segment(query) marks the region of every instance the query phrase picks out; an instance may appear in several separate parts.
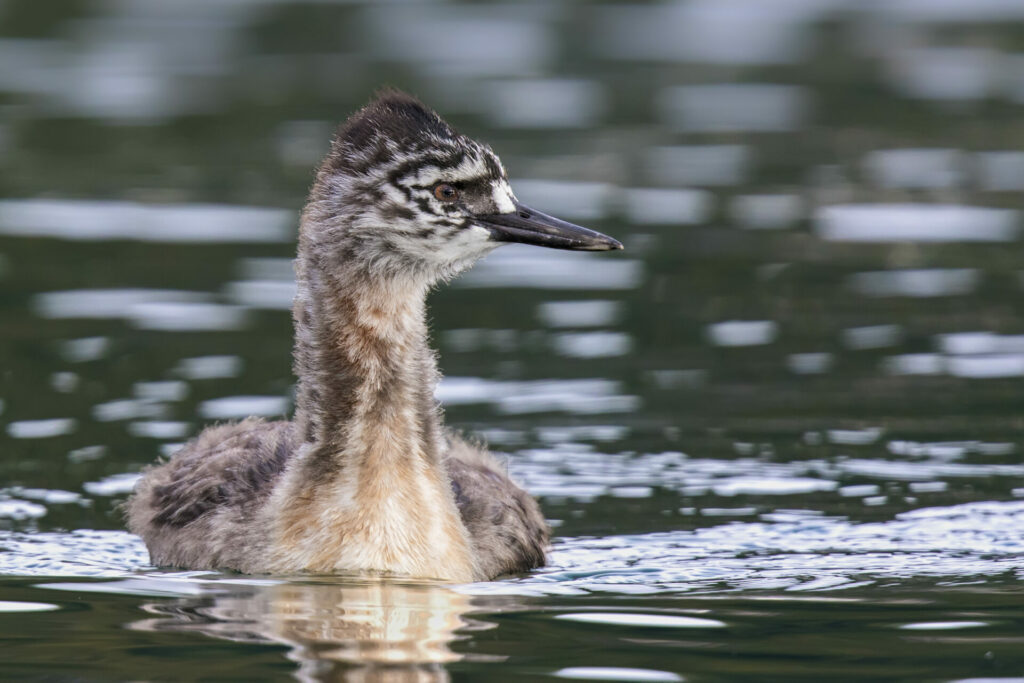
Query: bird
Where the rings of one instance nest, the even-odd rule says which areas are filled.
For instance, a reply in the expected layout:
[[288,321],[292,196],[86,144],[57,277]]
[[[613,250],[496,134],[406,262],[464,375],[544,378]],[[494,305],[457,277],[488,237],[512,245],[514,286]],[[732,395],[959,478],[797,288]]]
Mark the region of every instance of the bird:
[[381,91],[339,126],[318,169],[300,219],[295,271],[293,370],[297,377],[292,420],[266,421],[255,418],[208,427],[165,462],[146,468],[125,506],[128,529],[144,539],[154,566],[264,574],[347,574],[408,577],[453,582],[485,581],[545,565],[550,532],[537,502],[508,477],[500,461],[484,447],[445,427],[434,392],[440,378],[435,353],[428,344],[426,294],[502,244],[520,243],[560,249],[594,251],[622,249],[622,243],[606,235],[553,217],[522,204],[512,191],[505,167],[490,147],[460,133],[418,99],[394,88]]

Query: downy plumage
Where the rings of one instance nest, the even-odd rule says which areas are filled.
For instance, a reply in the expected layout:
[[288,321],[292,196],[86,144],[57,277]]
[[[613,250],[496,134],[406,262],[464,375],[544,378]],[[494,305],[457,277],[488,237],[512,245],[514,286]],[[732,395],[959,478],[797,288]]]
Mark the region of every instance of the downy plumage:
[[301,219],[296,269],[298,289],[293,311],[295,331],[294,367],[298,383],[293,421],[266,422],[254,419],[208,428],[165,463],[147,469],[127,507],[129,528],[144,538],[154,564],[199,569],[233,569],[249,573],[370,572],[459,581],[482,580],[543,565],[549,532],[536,502],[510,480],[492,455],[444,429],[434,393],[439,376],[428,338],[425,299],[430,287],[455,275],[504,242],[522,242],[563,249],[601,250],[622,248],[614,239],[529,209],[516,201],[498,157],[486,146],[461,135],[413,97],[389,90],[347,120],[339,129],[320,168]]

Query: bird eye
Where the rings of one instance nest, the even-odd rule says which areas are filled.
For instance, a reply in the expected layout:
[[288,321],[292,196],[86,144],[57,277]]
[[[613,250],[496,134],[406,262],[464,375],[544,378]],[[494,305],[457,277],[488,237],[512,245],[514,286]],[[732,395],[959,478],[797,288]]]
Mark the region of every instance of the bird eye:
[[439,200],[445,202],[452,202],[458,199],[459,193],[457,189],[452,185],[447,183],[440,183],[434,187],[433,192],[435,197]]

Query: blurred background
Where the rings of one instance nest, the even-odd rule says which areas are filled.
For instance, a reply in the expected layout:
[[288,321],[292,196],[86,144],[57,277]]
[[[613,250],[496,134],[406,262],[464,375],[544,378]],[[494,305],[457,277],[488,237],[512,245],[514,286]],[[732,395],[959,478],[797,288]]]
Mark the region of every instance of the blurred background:
[[[0,568],[12,576],[51,574],[123,575],[146,567],[145,550],[124,533],[116,505],[131,489],[138,470],[214,421],[290,411],[292,264],[298,210],[336,124],[387,84],[413,92],[467,134],[489,142],[505,163],[519,198],[536,208],[620,238],[627,250],[602,256],[506,246],[431,298],[432,330],[446,377],[439,390],[449,424],[486,438],[542,503],[558,537],[552,573],[522,581],[530,591],[657,593],[647,607],[670,608],[672,597],[697,589],[790,590],[977,583],[1018,589],[1024,538],[1024,251],[1021,240],[1024,181],[1024,4],[1017,0],[688,0],[657,2],[381,2],[237,0],[0,0],[0,552]],[[972,670],[952,644],[944,668]],[[538,617],[537,633],[557,626]]]

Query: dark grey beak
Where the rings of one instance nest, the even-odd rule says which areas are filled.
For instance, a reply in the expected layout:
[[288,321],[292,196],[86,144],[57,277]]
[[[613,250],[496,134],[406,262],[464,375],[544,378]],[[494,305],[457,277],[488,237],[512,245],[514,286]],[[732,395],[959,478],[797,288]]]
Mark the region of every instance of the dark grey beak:
[[532,209],[516,201],[514,211],[509,213],[481,215],[474,216],[475,222],[489,230],[493,240],[500,242],[515,242],[560,249],[601,251],[623,249],[623,245],[615,239],[600,233],[559,219]]

